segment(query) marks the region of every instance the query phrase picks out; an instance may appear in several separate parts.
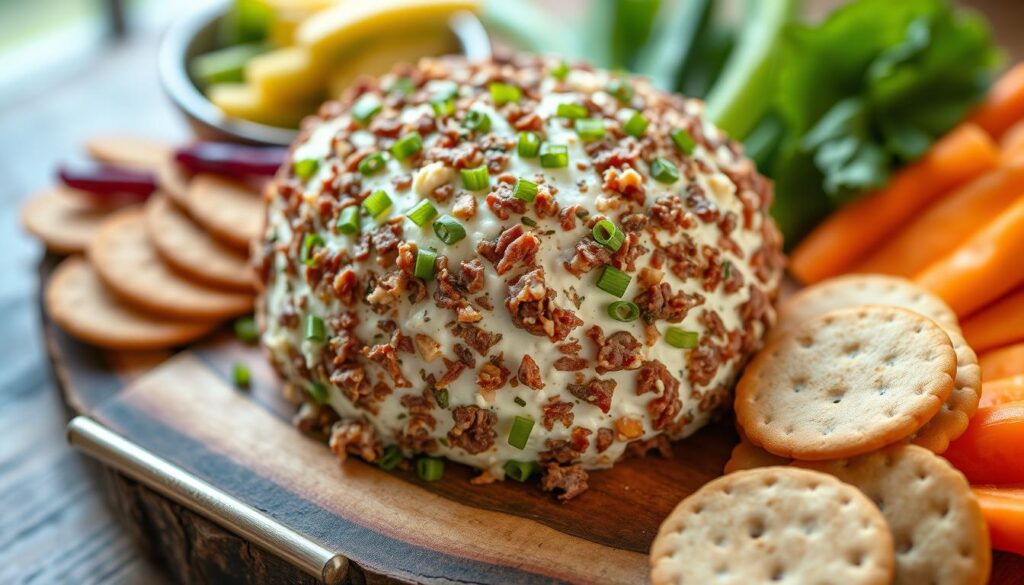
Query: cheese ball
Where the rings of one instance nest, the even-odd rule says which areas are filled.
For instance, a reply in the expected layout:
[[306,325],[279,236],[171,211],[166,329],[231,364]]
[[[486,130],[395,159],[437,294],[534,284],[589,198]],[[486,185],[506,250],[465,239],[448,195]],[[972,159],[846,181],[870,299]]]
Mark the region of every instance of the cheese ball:
[[646,81],[541,57],[517,56],[476,63],[457,58],[426,59],[377,79],[366,79],[308,121],[267,193],[268,211],[264,239],[256,257],[260,282],[258,307],[263,343],[280,374],[307,401],[306,420],[320,421],[338,455],[356,454],[369,461],[422,454],[451,459],[483,470],[485,479],[502,479],[507,468],[543,470],[543,486],[569,498],[585,489],[586,469],[607,468],[628,452],[642,452],[695,432],[726,402],[738,373],[772,322],[783,261],[779,232],[768,215],[772,187],[737,146],[703,117],[703,103],[656,90]]

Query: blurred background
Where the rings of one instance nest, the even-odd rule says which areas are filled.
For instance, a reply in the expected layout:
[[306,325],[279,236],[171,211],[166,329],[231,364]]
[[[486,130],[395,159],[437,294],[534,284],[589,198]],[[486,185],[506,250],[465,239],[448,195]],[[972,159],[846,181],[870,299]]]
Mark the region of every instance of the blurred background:
[[[83,463],[63,442],[65,415],[53,383],[39,329],[37,264],[43,252],[40,245],[23,234],[18,220],[21,202],[53,182],[56,165],[77,156],[83,139],[97,134],[130,133],[181,142],[190,136],[189,126],[162,89],[156,62],[162,35],[169,25],[188,14],[222,3],[201,0],[0,0],[0,254],[0,321],[4,322],[0,343],[0,426],[7,438],[0,440],[0,583],[117,583],[160,582],[163,578],[139,554],[130,540],[106,513],[87,481]],[[567,57],[593,57],[591,51],[618,50],[610,40],[592,33],[602,25],[593,19],[603,13],[599,5],[585,0],[540,0],[528,4],[510,0],[485,1],[484,23],[511,45],[537,43],[566,52]],[[1013,62],[1024,56],[1024,0],[960,0],[958,4],[975,8],[988,17],[996,38]],[[816,20],[844,2],[837,0],[806,0],[807,18]],[[222,98],[241,104],[243,87],[231,86]],[[234,78],[230,67],[215,70],[213,80]],[[724,12],[737,12],[738,3],[726,2]],[[519,26],[502,27],[519,18]],[[495,20],[487,11],[504,14]]]

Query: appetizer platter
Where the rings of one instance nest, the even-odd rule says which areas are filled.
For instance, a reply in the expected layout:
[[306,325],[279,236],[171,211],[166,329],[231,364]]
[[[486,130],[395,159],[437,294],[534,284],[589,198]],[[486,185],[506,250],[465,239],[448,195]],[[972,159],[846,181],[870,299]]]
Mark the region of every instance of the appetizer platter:
[[[177,146],[137,136],[99,135],[82,146],[94,164],[60,169],[60,184],[27,203],[23,223],[52,253],[42,267],[44,322],[54,366],[73,412],[68,440],[108,466],[108,492],[119,513],[182,581],[250,582],[923,583],[1015,583],[1024,576],[1024,450],[1024,264],[1024,65],[1006,67],[983,19],[940,0],[854,1],[817,23],[800,23],[792,1],[753,3],[724,55],[716,56],[717,2],[600,4],[613,40],[582,55],[472,50],[476,2],[392,0],[370,8],[310,3],[294,15],[271,2],[238,2],[222,18],[219,46],[185,58],[194,88],[232,122],[221,126],[183,106],[205,139]],[[546,50],[506,12],[487,5],[483,24],[528,48]],[[383,50],[372,39],[415,16],[434,28]],[[330,59],[355,36],[368,39],[351,61]],[[383,64],[354,73],[349,64],[372,54]]]

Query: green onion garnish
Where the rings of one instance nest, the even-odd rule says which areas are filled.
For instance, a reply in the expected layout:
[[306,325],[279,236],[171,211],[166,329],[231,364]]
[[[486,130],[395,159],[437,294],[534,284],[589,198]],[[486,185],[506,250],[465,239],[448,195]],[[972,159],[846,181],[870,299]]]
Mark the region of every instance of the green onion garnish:
[[446,409],[449,407],[449,396],[447,388],[434,388],[432,391],[436,402],[439,408]]
[[439,83],[432,92],[432,100],[436,101],[440,100],[455,99],[459,94],[459,89],[457,84],[453,81]]
[[501,83],[491,83],[489,86],[490,94],[495,105],[501,105],[510,102],[519,102],[521,97],[521,91],[518,87]]
[[300,252],[300,260],[307,266],[313,266],[315,263],[315,258],[312,254],[313,248],[316,246],[321,246],[325,243],[323,239],[319,234],[312,233],[304,235],[303,243]]
[[558,145],[546,143],[540,147],[540,163],[543,168],[563,168],[568,166],[569,160],[568,150],[566,145]]
[[533,419],[522,416],[516,416],[513,421],[508,437],[508,443],[509,445],[521,450],[525,448],[535,423]]
[[605,124],[603,119],[599,118],[584,118],[575,120],[574,126],[577,133],[583,141],[594,141],[599,140],[605,136]]
[[521,177],[517,179],[513,192],[514,197],[523,201],[530,203],[534,201],[538,191],[538,184]]
[[307,391],[316,404],[323,404],[327,403],[329,396],[328,390],[324,384],[318,381],[314,381],[307,387]]
[[386,192],[382,190],[378,190],[374,192],[363,201],[362,205],[370,217],[375,219],[391,208],[392,202],[390,198]]
[[678,348],[689,349],[696,348],[698,344],[699,332],[689,331],[673,326],[669,326],[665,332],[665,340],[671,345]]
[[455,108],[455,103],[454,99],[449,98],[447,99],[435,99],[430,103],[437,118],[442,118],[453,115]]
[[623,126],[623,131],[630,136],[638,137],[642,136],[645,132],[649,123],[645,117],[639,113],[634,113]]
[[360,224],[359,207],[355,206],[350,206],[342,210],[337,223],[337,227],[342,234],[349,235],[353,235],[359,232],[361,228]]
[[538,223],[533,219],[525,215],[520,217],[520,221],[521,223],[530,227],[537,227]]
[[306,180],[314,176],[318,169],[320,163],[315,159],[304,159],[293,162],[293,173],[301,179]]
[[310,314],[306,316],[304,323],[304,339],[319,342],[325,342],[327,338],[326,327],[323,319],[315,315]]
[[617,301],[610,304],[607,309],[607,313],[611,318],[621,322],[631,322],[637,319],[639,315],[639,307],[634,303],[626,301]]
[[247,365],[242,362],[235,362],[232,369],[232,379],[235,386],[239,388],[248,388],[251,382],[251,373]]
[[552,68],[550,72],[551,76],[559,80],[565,80],[570,70],[569,65],[563,61],[559,63],[559,64]]
[[363,158],[358,165],[358,170],[362,175],[367,176],[374,174],[382,169],[386,166],[386,159],[384,154],[379,152],[375,152]]
[[439,214],[433,204],[428,200],[424,199],[418,203],[406,213],[408,219],[418,226],[424,225]]
[[670,135],[676,146],[684,153],[688,155],[692,154],[696,145],[695,141],[688,131],[684,129],[675,129]]
[[518,147],[518,153],[520,157],[527,158],[531,158],[537,156],[541,146],[541,141],[538,135],[532,132],[522,132],[519,134]]
[[560,103],[556,109],[556,116],[558,117],[572,119],[578,119],[587,117],[589,113],[588,109],[584,105],[569,103]]
[[650,164],[650,169],[652,177],[660,182],[670,184],[678,181],[680,177],[679,172],[675,165],[663,158],[658,157],[652,160]]
[[443,477],[444,471],[444,461],[438,458],[426,457],[421,457],[417,462],[417,473],[420,479],[424,481],[431,482],[439,480]]
[[628,81],[620,79],[612,79],[607,86],[607,92],[621,102],[628,102],[634,96],[634,88]]
[[477,110],[472,110],[467,113],[462,125],[472,131],[476,131],[480,133],[487,133],[491,127],[491,119],[487,113]]
[[518,396],[514,398],[514,402],[518,405],[522,407],[525,407],[527,403],[526,402],[525,400]]
[[477,191],[485,189],[489,187],[489,173],[486,165],[482,165],[472,169],[460,169],[460,173],[465,189],[472,191]]
[[414,272],[414,276],[424,280],[430,280],[434,277],[435,269],[435,264],[437,256],[436,252],[426,249],[418,249],[415,261]]
[[598,288],[618,298],[622,298],[631,280],[631,276],[626,273],[611,266],[606,265],[597,283]]
[[381,111],[382,105],[380,101],[375,97],[369,94],[361,97],[353,106],[351,111],[353,116],[360,124],[365,126],[375,115]]
[[450,245],[458,242],[466,236],[465,228],[452,216],[445,214],[433,223],[433,228],[438,238],[443,242]]
[[399,93],[403,95],[411,94],[415,89],[415,85],[411,79],[407,77],[401,77],[396,79],[388,89],[388,93]]
[[250,315],[236,319],[233,324],[235,336],[244,343],[251,344],[258,342],[260,336],[260,332],[258,328],[254,317]]
[[422,150],[422,140],[418,133],[412,133],[404,136],[399,139],[392,145],[391,150],[396,159],[403,161],[409,158]]
[[595,240],[613,252],[617,252],[621,247],[625,239],[625,235],[619,227],[609,220],[605,219],[596,223],[592,230],[592,234]]
[[403,460],[403,454],[400,448],[395,445],[389,445],[384,450],[378,461],[378,467],[387,471],[393,470]]
[[527,462],[522,462],[511,460],[505,464],[504,469],[507,477],[519,482],[524,482],[528,480],[537,468],[537,464],[533,461]]

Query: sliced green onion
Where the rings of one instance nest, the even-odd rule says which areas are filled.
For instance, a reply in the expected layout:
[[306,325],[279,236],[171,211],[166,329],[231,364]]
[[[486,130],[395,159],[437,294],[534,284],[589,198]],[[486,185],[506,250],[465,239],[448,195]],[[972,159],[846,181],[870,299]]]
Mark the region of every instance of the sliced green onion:
[[447,388],[435,388],[432,390],[434,397],[435,401],[440,409],[447,409],[449,406],[449,396]]
[[472,110],[467,113],[462,125],[467,128],[467,129],[481,133],[487,133],[491,128],[491,119],[487,113],[477,110]]
[[526,482],[533,474],[537,468],[536,462],[523,462],[511,460],[505,464],[504,469],[507,477],[519,482]]
[[688,131],[684,129],[675,129],[670,135],[676,146],[684,153],[688,155],[692,154],[696,145],[695,141]]
[[307,180],[315,175],[319,167],[319,161],[316,159],[304,159],[293,162],[293,171],[296,176],[303,180]]
[[304,236],[303,243],[300,252],[300,260],[307,266],[313,266],[315,263],[315,258],[312,254],[313,248],[317,246],[321,246],[325,243],[322,237],[316,233],[311,233]]
[[516,179],[517,180],[513,190],[513,196],[518,199],[530,203],[535,200],[538,190],[538,184],[521,177]]
[[556,116],[562,118],[575,119],[586,118],[589,113],[588,109],[583,105],[571,103],[560,103],[556,109]]
[[431,101],[431,105],[435,114],[438,118],[442,118],[450,116],[455,112],[455,103],[454,99],[449,98],[447,99],[436,99]]
[[472,169],[460,169],[460,173],[465,189],[472,191],[477,191],[489,188],[490,180],[488,169],[486,165],[482,165]]
[[521,450],[525,448],[535,423],[533,419],[522,416],[516,416],[513,421],[508,437],[508,443],[509,445]]
[[433,204],[427,199],[422,200],[406,213],[408,219],[418,226],[422,226],[439,214]]
[[353,106],[351,111],[353,116],[360,124],[365,126],[375,115],[381,111],[382,105],[380,101],[374,96],[368,94],[361,97]]
[[340,232],[346,235],[353,235],[359,232],[361,228],[360,223],[359,207],[355,206],[351,206],[342,210],[337,225]]
[[465,228],[452,216],[445,214],[433,223],[433,228],[438,238],[447,245],[455,244],[466,236]]
[[607,89],[608,93],[612,95],[621,102],[627,102],[632,99],[634,92],[634,87],[628,81],[620,79],[614,79],[609,82]]
[[527,158],[536,157],[541,147],[541,141],[538,135],[532,132],[522,132],[519,134],[518,147],[518,153],[520,157]]
[[699,338],[699,332],[689,331],[673,326],[669,326],[665,332],[665,341],[674,347],[686,349],[692,349],[697,347]]
[[623,231],[611,221],[605,219],[596,223],[592,230],[592,234],[595,240],[613,252],[617,252],[621,247],[625,239],[625,235]]
[[519,87],[501,83],[490,83],[489,90],[493,101],[495,105],[501,105],[510,102],[519,102],[521,97],[521,91]]
[[527,403],[526,402],[525,400],[518,396],[514,398],[514,402],[518,405],[522,407],[525,407]]
[[235,362],[232,369],[232,379],[235,386],[239,388],[248,388],[251,382],[251,373],[247,365],[242,362]]
[[543,168],[563,168],[568,166],[569,160],[568,150],[566,145],[558,145],[546,143],[540,147],[540,163]]
[[316,404],[323,404],[327,403],[329,396],[328,390],[324,384],[318,381],[314,381],[307,387],[307,391]]
[[617,301],[610,304],[607,309],[607,313],[611,318],[621,322],[631,322],[637,319],[639,315],[639,307],[634,303],[626,301]]
[[386,192],[382,190],[378,190],[374,192],[363,201],[362,205],[370,217],[375,219],[391,208],[392,202],[390,198]]
[[395,469],[402,460],[404,456],[400,448],[395,445],[390,445],[384,449],[384,450],[378,461],[378,467],[384,470],[389,471]]
[[327,338],[326,327],[323,319],[315,315],[310,314],[306,316],[304,324],[304,339],[323,343]]
[[430,280],[434,277],[436,260],[437,256],[436,252],[426,249],[420,249],[417,253],[414,269],[414,276],[424,280]]
[[603,119],[599,118],[584,118],[575,120],[574,125],[576,133],[585,141],[594,141],[599,140],[605,136],[605,123]]
[[550,73],[553,78],[560,80],[565,80],[570,70],[569,65],[563,61],[551,69]]
[[374,174],[383,169],[386,165],[386,159],[384,154],[379,152],[375,152],[363,158],[358,165],[358,170],[362,175],[367,176]]
[[458,97],[459,91],[458,85],[453,81],[449,81],[447,82],[442,82],[433,89],[431,98],[436,101],[441,100],[454,99]]
[[400,77],[395,80],[388,89],[388,93],[398,93],[404,95],[412,94],[415,89],[415,85],[411,79],[407,77]]
[[521,223],[530,227],[537,227],[538,223],[533,219],[525,215],[520,217],[520,221]]
[[442,459],[429,457],[421,457],[417,462],[417,473],[420,479],[424,481],[431,482],[442,479],[444,472],[444,462]]
[[675,165],[663,158],[658,157],[652,160],[650,164],[650,169],[652,177],[660,182],[670,184],[678,181],[680,177],[679,172]]
[[404,136],[399,139],[391,146],[391,151],[397,160],[404,161],[422,150],[422,140],[418,133],[412,133]]
[[649,123],[647,119],[640,113],[634,113],[623,126],[623,131],[630,136],[639,137],[645,133]]
[[631,280],[631,276],[626,273],[611,266],[606,265],[597,283],[598,288],[618,298],[622,298]]
[[236,319],[233,324],[234,332],[236,337],[243,342],[249,344],[253,344],[259,341],[260,333],[254,317],[250,315]]

